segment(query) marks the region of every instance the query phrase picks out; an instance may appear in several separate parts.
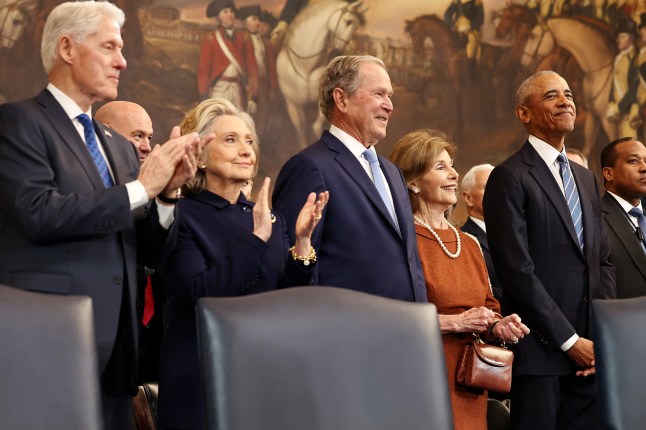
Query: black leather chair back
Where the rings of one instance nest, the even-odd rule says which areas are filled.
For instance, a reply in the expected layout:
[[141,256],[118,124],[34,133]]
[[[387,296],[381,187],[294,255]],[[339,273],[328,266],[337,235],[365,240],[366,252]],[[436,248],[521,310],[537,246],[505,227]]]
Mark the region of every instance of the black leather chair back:
[[366,430],[439,430],[452,428],[452,417],[440,330],[435,305],[402,302],[348,290],[328,287],[299,287],[243,297],[201,299],[198,303],[198,327],[203,380],[206,393],[207,428],[222,430],[256,429],[271,430],[337,430],[341,429]]
[[595,338],[594,346],[597,383],[604,422],[607,429],[628,430],[644,428],[646,421],[646,405],[644,401],[645,385],[643,374],[646,356],[646,296],[636,298],[612,300],[597,300],[593,302],[593,307]]
[[24,430],[55,429],[76,429],[93,430],[102,428],[98,368],[93,323],[92,303],[90,297],[52,295],[25,291],[0,285],[0,429]]

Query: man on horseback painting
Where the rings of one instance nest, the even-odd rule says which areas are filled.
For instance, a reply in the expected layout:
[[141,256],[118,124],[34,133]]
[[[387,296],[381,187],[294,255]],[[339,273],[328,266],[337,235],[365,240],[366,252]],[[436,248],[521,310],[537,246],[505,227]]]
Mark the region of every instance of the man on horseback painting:
[[203,41],[200,55],[197,78],[198,82],[198,93],[202,99],[222,97],[228,99],[235,105],[253,114],[256,109],[254,98],[257,94],[258,88],[258,74],[253,45],[247,33],[234,28],[236,10],[233,0],[214,0],[207,6],[207,17],[216,17],[220,25],[216,31],[206,36]]
[[446,10],[444,16],[446,23],[464,39],[466,39],[465,53],[468,60],[468,66],[469,74],[471,78],[475,78],[476,67],[477,63],[480,59],[480,29],[484,21],[484,8],[481,0],[453,0]]
[[610,92],[607,114],[608,121],[614,122],[618,136],[636,136],[636,130],[639,125],[639,107],[637,99],[637,93],[639,85],[639,80],[637,64],[637,52],[635,46],[635,41],[637,34],[634,22],[628,18],[619,22],[617,33],[617,44],[619,51],[614,61],[613,78],[612,88]]

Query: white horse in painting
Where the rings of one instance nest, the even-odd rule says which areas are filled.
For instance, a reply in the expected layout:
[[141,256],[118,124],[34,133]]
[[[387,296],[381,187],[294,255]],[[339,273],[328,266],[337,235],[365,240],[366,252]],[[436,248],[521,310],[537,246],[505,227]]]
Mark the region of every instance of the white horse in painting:
[[15,1],[7,0],[0,0],[0,54],[10,50],[22,35],[24,30],[28,23],[31,15],[36,9],[38,2],[37,0],[19,0]]
[[575,100],[578,104],[582,104],[592,114],[585,119],[584,130],[585,141],[582,149],[585,154],[589,155],[598,135],[600,125],[602,125],[609,141],[616,139],[618,132],[616,126],[608,121],[606,114],[612,82],[613,63],[617,50],[616,46],[611,39],[595,26],[586,22],[568,18],[551,18],[545,24],[536,26],[526,45],[521,62],[523,66],[532,69],[557,45],[569,51],[578,63],[585,76],[582,84],[583,94]]
[[276,66],[280,90],[285,98],[289,116],[295,127],[299,144],[303,147],[322,131],[325,119],[318,111],[318,99],[319,81],[332,52],[342,52],[347,46],[356,30],[364,21],[361,1],[351,2],[330,0],[311,3],[300,12],[291,23],[283,41],[283,46],[277,58]]

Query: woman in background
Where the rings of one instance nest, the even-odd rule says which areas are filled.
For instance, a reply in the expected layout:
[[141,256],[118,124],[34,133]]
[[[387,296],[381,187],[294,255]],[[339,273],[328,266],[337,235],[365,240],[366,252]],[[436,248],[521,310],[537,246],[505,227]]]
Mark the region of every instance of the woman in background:
[[473,340],[472,333],[478,333],[486,341],[500,340],[514,344],[530,332],[517,315],[513,314],[503,318],[500,314],[500,305],[493,296],[483,255],[476,239],[462,232],[450,223],[447,216],[457,201],[458,174],[453,167],[455,147],[444,133],[427,128],[409,133],[397,142],[389,159],[401,169],[408,187],[414,218],[420,258],[424,274],[428,298],[437,308],[446,360],[455,430],[472,429],[486,430],[487,392],[456,384],[456,372],[459,358],[466,344]]
[[159,409],[159,426],[163,429],[205,429],[202,388],[199,376],[195,307],[198,298],[237,296],[272,290],[281,287],[310,284],[316,268],[316,256],[310,242],[310,237],[320,218],[328,198],[327,191],[317,196],[311,192],[296,222],[296,244],[290,248],[284,220],[279,214],[270,211],[268,202],[269,178],[265,179],[258,193],[258,203],[251,203],[241,190],[245,182],[251,180],[257,171],[259,148],[253,120],[224,99],[208,99],[187,113],[181,125],[182,133],[197,131],[201,136],[212,132],[216,136],[205,148],[198,163],[198,172],[195,179],[188,183],[184,190],[186,197],[177,203],[178,231],[176,242],[167,244],[160,269],[168,294],[165,329],[160,362]]

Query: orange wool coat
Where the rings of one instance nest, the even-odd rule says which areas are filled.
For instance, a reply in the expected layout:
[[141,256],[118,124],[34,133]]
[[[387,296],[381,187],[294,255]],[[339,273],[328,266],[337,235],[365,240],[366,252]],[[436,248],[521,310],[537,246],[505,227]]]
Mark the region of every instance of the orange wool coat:
[[[419,254],[422,265],[429,302],[434,303],[439,314],[458,314],[474,307],[485,306],[497,313],[501,312],[499,304],[492,294],[485,262],[479,246],[474,238],[458,230],[461,242],[461,253],[455,260],[446,255],[433,235],[424,227],[416,225],[416,230]],[[457,363],[465,344],[469,342],[469,337],[461,334],[444,334],[442,337],[444,346],[448,380],[454,419],[455,430],[486,430],[487,391],[473,390],[456,384],[456,375]],[[457,242],[454,232],[449,229],[436,231],[447,248],[452,253],[456,252]]]

